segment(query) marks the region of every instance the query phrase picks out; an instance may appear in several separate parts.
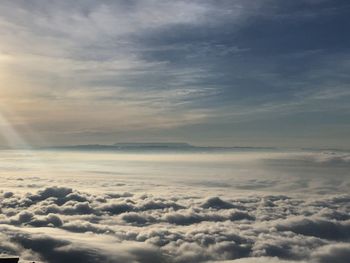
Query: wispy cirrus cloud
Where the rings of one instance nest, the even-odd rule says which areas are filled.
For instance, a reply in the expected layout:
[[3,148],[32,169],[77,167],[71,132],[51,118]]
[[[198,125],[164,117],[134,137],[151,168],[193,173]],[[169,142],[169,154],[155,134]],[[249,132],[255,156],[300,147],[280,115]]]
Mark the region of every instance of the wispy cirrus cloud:
[[[90,119],[78,114],[74,118],[75,112],[93,112],[87,105],[98,105],[100,118],[110,117],[107,121],[121,124],[124,133],[134,130],[136,121],[138,133],[151,134],[150,126],[158,127],[165,137],[171,126],[171,133],[177,133],[178,129],[185,127],[181,140],[208,141],[207,137],[198,130],[191,132],[197,124],[220,132],[225,130],[225,142],[232,141],[233,136],[250,141],[247,136],[236,132],[230,123],[241,129],[245,129],[245,122],[259,121],[263,124],[265,120],[274,121],[274,125],[284,125],[279,113],[285,111],[284,118],[295,118],[302,122],[301,117],[310,113],[327,111],[330,116],[323,125],[330,127],[329,120],[343,118],[348,100],[346,94],[348,78],[347,47],[348,39],[337,25],[347,20],[344,12],[348,7],[344,1],[301,1],[297,3],[283,3],[272,1],[126,1],[55,1],[49,4],[33,1],[4,1],[0,9],[0,17],[2,41],[0,48],[1,60],[2,102],[39,134],[45,132],[41,128],[55,126],[50,120],[57,119],[66,135],[77,130],[87,131],[86,138],[96,141],[101,140],[87,132],[105,128],[95,124],[98,117]],[[118,133],[121,129],[116,125],[105,129],[106,133]],[[76,121],[65,120],[52,112],[71,117]],[[57,136],[50,136],[49,131],[45,137],[54,143]],[[51,115],[46,119],[43,113],[47,108]],[[304,131],[294,129],[300,136],[304,136]],[[42,116],[40,125],[34,120]],[[320,140],[313,139],[312,144],[319,144]],[[325,34],[330,34],[326,42],[323,38]],[[320,137],[330,137],[321,131]],[[217,139],[213,137],[209,139],[213,144]],[[333,126],[340,133],[342,128]],[[78,127],[71,128],[74,121]]]

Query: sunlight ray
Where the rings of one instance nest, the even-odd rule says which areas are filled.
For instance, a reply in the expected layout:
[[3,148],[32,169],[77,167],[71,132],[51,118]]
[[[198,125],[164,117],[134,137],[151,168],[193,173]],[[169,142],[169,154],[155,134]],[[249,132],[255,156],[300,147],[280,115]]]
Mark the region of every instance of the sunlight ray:
[[7,144],[7,146],[14,149],[15,148],[24,148],[26,149],[30,148],[28,144],[27,143],[6,118],[0,112],[0,136],[2,136],[5,140]]

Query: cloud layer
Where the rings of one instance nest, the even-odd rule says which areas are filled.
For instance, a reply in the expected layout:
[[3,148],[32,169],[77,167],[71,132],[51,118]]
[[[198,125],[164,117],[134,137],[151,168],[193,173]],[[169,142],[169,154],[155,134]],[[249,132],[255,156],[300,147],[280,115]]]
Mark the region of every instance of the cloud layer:
[[228,152],[172,153],[132,153],[61,151],[6,151],[1,151],[0,177],[2,184],[0,191],[0,254],[20,255],[23,262],[90,262],[141,263],[160,262],[164,263],[213,262],[343,262],[348,256],[350,235],[349,154],[341,151],[275,151],[249,150]]
[[258,257],[261,262],[285,262],[282,260],[293,260],[297,262],[343,262],[349,256],[350,248],[348,241],[350,237],[349,195],[339,195],[302,199],[278,195],[248,195],[231,199],[226,199],[216,196],[210,198],[185,196],[181,198],[169,195],[168,198],[127,193],[108,195],[95,195],[65,187],[52,186],[33,193],[20,194],[11,192],[1,192],[1,253],[18,254],[24,259],[49,262],[197,262],[234,260],[231,262],[255,262],[253,258]]

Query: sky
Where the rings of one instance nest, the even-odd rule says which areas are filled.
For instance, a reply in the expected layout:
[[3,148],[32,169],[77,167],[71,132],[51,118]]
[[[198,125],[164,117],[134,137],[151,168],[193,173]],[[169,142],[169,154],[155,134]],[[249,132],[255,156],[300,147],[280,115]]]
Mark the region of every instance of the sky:
[[305,0],[289,1],[267,0],[194,0],[190,1],[150,0],[111,1],[105,0],[48,1],[32,0],[2,0],[0,11],[0,145],[15,147],[21,145],[35,146],[146,141],[183,141],[199,145],[303,147],[327,147],[350,148],[350,103],[349,72],[350,68],[349,1],[331,0]]

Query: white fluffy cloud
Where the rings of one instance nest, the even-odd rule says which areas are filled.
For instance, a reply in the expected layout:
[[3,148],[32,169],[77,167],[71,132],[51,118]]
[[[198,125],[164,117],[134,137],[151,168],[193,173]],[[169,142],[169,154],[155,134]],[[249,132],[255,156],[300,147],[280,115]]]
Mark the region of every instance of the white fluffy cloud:
[[[1,252],[11,254],[19,254],[24,259],[34,259],[46,262],[195,262],[233,260],[232,262],[253,262],[257,256],[260,262],[284,262],[284,260],[322,262],[341,262],[350,252],[350,246],[346,242],[350,236],[350,219],[333,216],[338,213],[349,214],[346,196],[322,197],[306,200],[285,196],[258,196],[226,200],[218,197],[208,199],[187,197],[175,199],[124,194],[106,195],[93,195],[65,187],[49,187],[33,193],[20,194],[9,192],[3,193],[1,199],[1,225],[2,233]],[[325,208],[319,210],[320,202]]]

